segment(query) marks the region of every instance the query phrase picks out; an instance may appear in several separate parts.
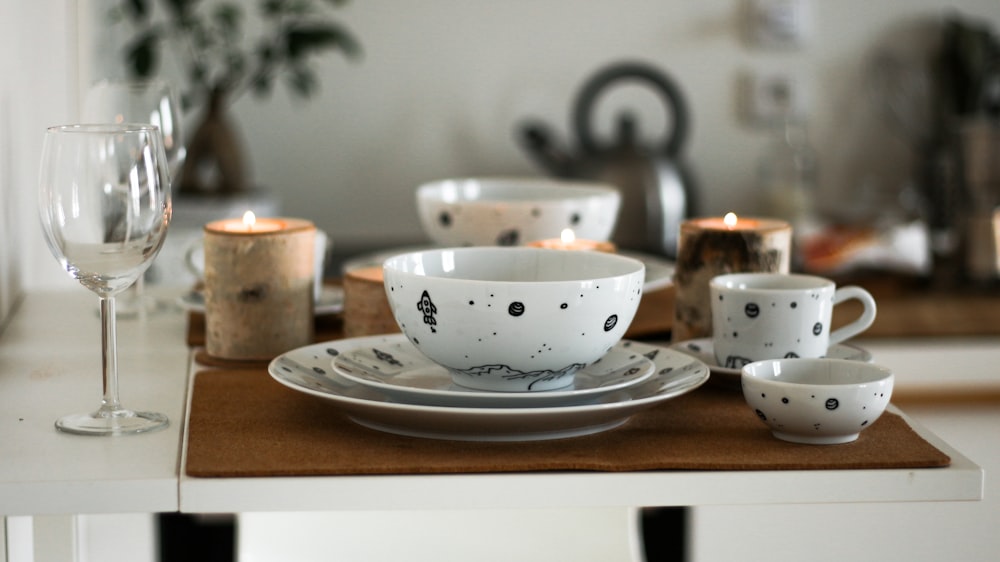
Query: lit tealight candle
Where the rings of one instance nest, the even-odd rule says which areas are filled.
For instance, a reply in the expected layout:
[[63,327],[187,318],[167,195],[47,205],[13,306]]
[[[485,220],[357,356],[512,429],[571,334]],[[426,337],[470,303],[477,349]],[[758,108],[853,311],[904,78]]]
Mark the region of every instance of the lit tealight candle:
[[674,341],[712,336],[711,310],[709,298],[709,280],[718,275],[739,272],[789,272],[792,228],[786,221],[764,218],[742,218],[731,212],[722,217],[691,218],[681,224],[674,278],[676,290],[675,305],[675,320],[671,335]]
[[528,246],[548,249],[569,250],[596,251],[610,253],[614,253],[616,248],[613,243],[606,241],[599,241],[576,238],[574,231],[570,227],[562,230],[559,239],[546,239],[527,243]]
[[210,223],[210,227],[227,232],[261,233],[278,231],[288,227],[289,224],[287,219],[276,219],[264,218],[258,219],[252,211],[248,210],[244,214],[241,220],[237,219],[230,219],[218,221]]
[[730,212],[720,218],[714,217],[695,219],[688,221],[699,228],[708,229],[720,229],[730,231],[735,231],[752,230],[760,228],[762,223],[761,219],[753,218],[739,218],[736,213]]
[[206,350],[210,356],[226,359],[269,359],[291,349],[312,343],[314,324],[313,320],[314,248],[316,229],[311,221],[289,218],[257,218],[249,210],[242,219],[229,219],[211,222],[204,226]]

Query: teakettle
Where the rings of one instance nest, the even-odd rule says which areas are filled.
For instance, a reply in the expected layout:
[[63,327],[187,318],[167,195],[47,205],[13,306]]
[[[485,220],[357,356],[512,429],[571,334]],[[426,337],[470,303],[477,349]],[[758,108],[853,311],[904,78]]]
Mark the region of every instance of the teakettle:
[[[578,96],[573,111],[573,123],[580,147],[575,155],[559,147],[546,126],[536,121],[530,121],[520,125],[519,138],[526,151],[546,170],[555,176],[605,182],[618,187],[622,194],[622,207],[612,239],[619,247],[675,257],[680,223],[694,211],[692,174],[681,161],[680,152],[688,132],[688,117],[684,98],[673,81],[654,67],[638,62],[625,62],[612,65],[599,71],[587,81]],[[619,113],[617,138],[614,144],[604,147],[595,136],[592,121],[592,113],[600,95],[614,82],[636,80],[648,85],[661,97],[672,117],[672,128],[660,144],[654,147],[641,146],[638,141],[635,116],[626,110]]]

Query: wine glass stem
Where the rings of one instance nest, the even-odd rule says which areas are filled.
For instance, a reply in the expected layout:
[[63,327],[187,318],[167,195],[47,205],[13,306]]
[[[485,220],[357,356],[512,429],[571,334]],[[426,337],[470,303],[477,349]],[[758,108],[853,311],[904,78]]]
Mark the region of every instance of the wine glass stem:
[[122,409],[119,400],[117,366],[115,300],[113,296],[102,296],[100,300],[102,332],[103,398],[100,410],[103,413],[112,414]]

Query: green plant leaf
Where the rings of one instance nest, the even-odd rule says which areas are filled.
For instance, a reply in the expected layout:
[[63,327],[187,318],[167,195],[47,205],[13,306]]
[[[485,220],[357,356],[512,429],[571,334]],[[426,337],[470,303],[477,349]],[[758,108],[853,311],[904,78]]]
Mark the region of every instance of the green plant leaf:
[[200,0],[165,0],[165,3],[172,12],[175,18],[184,19],[192,16]]
[[149,6],[147,0],[125,0],[123,3],[123,10],[130,18],[133,23],[140,23],[148,17],[150,13]]
[[241,7],[237,5],[228,3],[217,6],[213,14],[213,19],[222,33],[234,36],[239,34],[243,18],[243,11]]
[[269,96],[271,92],[272,82],[270,75],[266,74],[257,74],[252,81],[252,91],[256,97],[261,98]]
[[314,72],[305,67],[298,66],[292,68],[289,74],[288,83],[293,92],[303,98],[309,98],[318,88],[318,80]]
[[260,12],[266,16],[278,16],[282,14],[284,10],[284,0],[264,0],[260,5]]
[[256,51],[257,56],[263,65],[267,65],[276,59],[276,55],[274,47],[269,43],[262,43],[257,46]]
[[287,29],[285,33],[286,51],[290,59],[299,60],[310,53],[333,48],[339,48],[349,57],[354,57],[360,54],[360,46],[356,39],[344,27],[331,23],[323,24],[307,24],[294,26]]
[[[279,79],[285,80],[295,95],[307,97],[319,89],[320,78],[306,64],[309,55],[340,50],[348,59],[362,54],[360,44],[346,28],[335,22],[326,21],[326,9],[346,4],[347,0],[111,0],[115,7],[108,14],[114,24],[132,23],[135,33],[123,48],[124,61],[131,75],[144,78],[154,76],[164,56],[175,56],[185,72],[187,83],[183,94],[186,104],[203,102],[212,87],[223,87],[233,93],[233,99],[248,90],[259,96],[269,95]],[[258,38],[243,38],[251,2],[257,5],[256,15],[261,21],[252,28],[260,32]]]
[[150,30],[139,35],[130,45],[126,47],[126,58],[134,76],[141,78],[148,78],[154,75],[159,62],[158,57],[158,46],[159,36],[154,30]]

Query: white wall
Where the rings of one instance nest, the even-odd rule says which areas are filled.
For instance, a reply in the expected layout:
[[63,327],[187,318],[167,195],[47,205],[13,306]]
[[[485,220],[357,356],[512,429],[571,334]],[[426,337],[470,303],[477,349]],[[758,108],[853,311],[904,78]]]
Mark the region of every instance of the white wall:
[[[324,63],[323,99],[307,105],[289,102],[283,92],[265,105],[244,98],[236,109],[253,154],[256,176],[262,185],[285,193],[288,212],[316,220],[340,241],[379,239],[390,241],[422,236],[413,207],[413,187],[424,181],[457,175],[540,173],[514,141],[513,129],[524,117],[539,116],[556,128],[564,142],[569,142],[568,114],[581,83],[602,65],[628,57],[651,61],[672,75],[687,93],[694,128],[686,153],[700,177],[705,212],[758,211],[752,174],[767,135],[740,124],[736,110],[736,83],[744,70],[782,68],[799,72],[811,96],[813,130],[830,181],[836,181],[838,160],[847,156],[839,144],[857,119],[868,119],[866,95],[857,88],[864,55],[878,42],[914,18],[939,16],[946,5],[959,5],[964,13],[987,17],[1000,29],[1000,4],[992,0],[930,1],[812,0],[815,31],[803,48],[786,53],[748,48],[738,37],[740,0],[623,0],[546,0],[542,1],[438,0],[418,2],[353,1],[342,15],[366,47],[365,61],[353,66],[336,59]],[[642,120],[655,135],[667,120],[656,102],[637,93],[631,98],[644,111]],[[601,115],[609,128],[614,102],[609,99]]]
[[0,190],[10,208],[4,214],[18,222],[12,233],[4,224],[3,255],[20,257],[20,263],[10,264],[21,273],[21,285],[27,288],[42,286],[75,287],[75,283],[61,270],[43,242],[35,205],[42,139],[45,127],[69,120],[75,105],[77,77],[77,44],[76,3],[72,0],[39,0],[28,2],[0,0],[0,129],[0,160],[5,168],[0,177]]
[[[825,190],[838,202],[860,189],[852,141],[859,128],[879,128],[879,120],[859,82],[865,55],[917,18],[936,18],[951,6],[970,16],[983,17],[1000,30],[1000,4],[994,0],[812,0],[813,32],[803,47],[786,53],[749,48],[738,35],[741,0],[508,0],[430,0],[422,2],[354,0],[339,15],[363,43],[365,58],[355,65],[335,56],[321,60],[322,96],[305,103],[292,99],[282,87],[267,102],[244,97],[233,108],[251,154],[256,182],[280,195],[285,214],[311,219],[331,234],[340,249],[372,244],[393,245],[423,240],[413,202],[413,190],[421,182],[454,175],[541,174],[514,140],[514,127],[531,115],[545,120],[569,143],[568,114],[581,83],[603,64],[625,58],[639,58],[660,66],[682,85],[692,111],[693,130],[685,153],[699,176],[703,213],[760,212],[752,176],[767,135],[741,123],[736,112],[736,88],[742,71],[781,68],[797,72],[811,97],[810,114],[814,143],[820,151]],[[15,4],[28,20],[16,26],[23,39],[42,49],[30,64],[51,69],[28,77],[32,85],[20,94],[35,116],[22,139],[29,145],[18,160],[23,187],[31,189],[41,126],[68,117],[66,100],[56,98],[73,84],[68,57],[73,29],[56,29],[37,12],[75,3],[49,0]],[[78,85],[100,77],[101,69],[116,68],[117,52],[107,47],[106,30],[86,28],[107,2],[91,0],[78,4],[88,11],[80,44],[103,60],[83,60]],[[42,245],[34,220],[28,220],[27,271],[35,283],[63,282]],[[878,156],[879,165],[893,168],[883,175],[895,182],[910,171],[897,138],[861,150]],[[619,101],[637,104],[653,135],[667,122],[656,101],[639,91],[624,91]],[[600,106],[602,122],[610,123],[617,97]],[[14,0],[0,0],[7,10]]]

